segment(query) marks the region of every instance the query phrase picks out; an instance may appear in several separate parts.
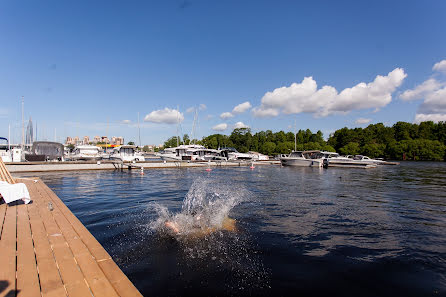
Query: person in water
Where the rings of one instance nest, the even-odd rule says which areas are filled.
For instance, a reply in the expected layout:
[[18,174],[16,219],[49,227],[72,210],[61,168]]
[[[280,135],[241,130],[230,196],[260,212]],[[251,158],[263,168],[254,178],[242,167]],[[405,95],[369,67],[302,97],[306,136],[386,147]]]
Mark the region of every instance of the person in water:
[[235,220],[226,216],[223,220],[220,225],[214,226],[210,224],[208,220],[204,219],[202,213],[198,214],[192,214],[193,218],[192,219],[193,221],[191,225],[183,226],[177,221],[173,220],[169,220],[165,222],[165,227],[171,232],[176,235],[184,234],[196,236],[202,236],[210,234],[216,231],[223,230],[232,232],[236,231]]

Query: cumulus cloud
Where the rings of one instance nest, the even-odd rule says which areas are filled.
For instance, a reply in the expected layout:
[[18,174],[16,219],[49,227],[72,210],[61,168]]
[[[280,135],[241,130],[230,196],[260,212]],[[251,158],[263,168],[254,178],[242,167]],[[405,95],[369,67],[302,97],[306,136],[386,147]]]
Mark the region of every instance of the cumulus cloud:
[[203,111],[207,109],[207,106],[204,104],[200,104],[198,108],[200,111]]
[[414,121],[416,123],[420,123],[424,121],[430,121],[437,122],[442,121],[446,122],[446,113],[444,114],[425,114],[417,113]]
[[446,72],[446,60],[443,60],[435,64],[434,65],[432,69],[434,70],[432,71]]
[[129,120],[122,120],[121,123],[124,124],[129,124],[132,122]]
[[226,123],[223,123],[216,125],[213,127],[212,128],[213,130],[218,131],[223,131],[227,129],[228,125]]
[[354,122],[359,125],[367,124],[371,122],[371,119],[363,118],[359,118]]
[[368,109],[372,108],[377,109],[385,106],[391,102],[392,98],[392,94],[401,84],[407,75],[402,68],[396,68],[385,76],[378,75],[373,82],[367,83],[362,82],[351,88],[347,88],[338,93],[334,87],[330,86],[324,86],[318,89],[316,81],[311,77],[305,77],[301,83],[293,83],[287,87],[282,87],[266,93],[261,100],[261,106],[253,109],[253,115],[259,117],[276,116],[281,112],[286,114],[309,113],[313,114],[318,117],[339,113],[347,113],[353,110]]
[[184,118],[183,114],[178,111],[174,109],[171,109],[166,107],[166,108],[159,110],[157,110],[153,111],[145,116],[144,121],[156,123],[175,124],[184,120]]
[[194,112],[195,108],[194,107],[190,107],[186,109],[186,113],[190,113]]
[[247,128],[249,128],[249,126],[248,126],[242,122],[238,122],[234,125],[234,129]]
[[235,116],[231,113],[229,112],[225,112],[221,114],[220,113],[220,118],[223,119],[231,118]]
[[410,89],[403,92],[400,96],[401,99],[405,101],[415,100],[424,98],[427,95],[434,91],[438,90],[442,85],[443,84],[439,82],[434,78],[430,78],[414,88],[415,89]]
[[243,113],[250,109],[252,106],[250,102],[246,101],[246,102],[240,104],[234,107],[232,111],[233,114],[238,114]]
[[253,108],[252,112],[255,117],[274,117],[279,115],[279,109],[266,107],[265,106],[261,106],[259,107]]
[[[423,101],[420,105],[415,116],[414,122],[418,123],[424,121],[441,121],[446,119],[446,81],[439,81],[435,78],[431,77],[413,89],[406,90],[399,96],[402,100],[406,101],[419,99],[423,99]],[[446,71],[446,60],[442,60],[433,66],[433,71]]]
[[424,101],[420,106],[418,112],[418,113],[425,114],[446,114],[446,87],[443,88],[435,91],[434,91],[426,95]]

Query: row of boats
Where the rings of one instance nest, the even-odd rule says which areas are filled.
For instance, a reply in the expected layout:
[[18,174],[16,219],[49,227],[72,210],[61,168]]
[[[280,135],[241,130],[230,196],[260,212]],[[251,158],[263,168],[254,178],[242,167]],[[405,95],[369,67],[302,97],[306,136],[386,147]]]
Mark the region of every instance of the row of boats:
[[[126,162],[141,161],[145,161],[144,155],[140,152],[136,150],[136,146],[128,145],[123,145],[109,150],[105,150],[100,147],[92,145],[80,145],[76,147],[71,151],[62,144],[57,142],[37,141],[29,148],[11,147],[9,145],[0,145],[0,157],[5,162],[39,161],[87,161],[110,160],[114,160]],[[7,141],[6,137],[2,139]]]
[[254,161],[263,160],[269,160],[268,156],[261,154],[257,152],[240,153],[234,148],[208,149],[201,145],[193,144],[189,145],[180,145],[176,147],[171,148],[167,148],[155,154],[155,155],[163,160],[168,161],[210,161],[214,160],[219,161],[244,160],[250,160]]
[[381,159],[374,159],[361,155],[351,156],[353,155],[342,156],[337,153],[315,150],[310,150],[308,151],[294,151],[287,155],[281,155],[280,158],[281,164],[284,166],[316,167],[338,167],[361,168],[373,168],[379,165],[396,165],[399,163],[385,161]]

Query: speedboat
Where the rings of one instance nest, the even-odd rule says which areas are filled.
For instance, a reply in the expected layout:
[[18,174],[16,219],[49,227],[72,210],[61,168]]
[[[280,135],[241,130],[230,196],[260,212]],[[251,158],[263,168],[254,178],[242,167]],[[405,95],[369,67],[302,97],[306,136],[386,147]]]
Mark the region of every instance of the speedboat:
[[145,157],[141,153],[136,151],[136,146],[130,145],[123,145],[113,149],[113,153],[109,156],[110,160],[119,160],[125,162],[141,161],[145,161]]
[[223,148],[219,151],[221,151],[221,155],[227,158],[227,160],[251,160],[253,159],[253,155],[248,153],[242,153],[238,152],[235,148],[229,147],[225,148]]
[[370,158],[366,157],[368,159],[356,158],[354,158],[345,156],[341,156],[337,153],[333,153],[333,154],[323,159],[323,165],[325,168],[330,167],[338,167],[359,168],[375,168],[377,163],[373,163],[367,160],[367,159],[372,160]]
[[314,150],[309,150],[307,151],[293,151],[288,155],[281,155],[280,159],[282,166],[291,166],[314,167],[322,167],[324,163],[324,159],[328,159],[329,158],[333,159],[337,158],[341,158],[338,153],[324,151]]
[[78,160],[82,160],[87,161],[92,160],[90,161],[100,160],[101,158],[100,151],[101,153],[101,148],[93,145],[78,145],[74,150],[72,154],[70,154],[69,159],[77,161]]
[[269,156],[259,153],[260,152],[249,151],[248,153],[252,155],[252,159],[258,161],[262,161],[269,160]]
[[205,146],[193,144],[191,145],[180,145],[176,147],[170,148],[166,148],[162,151],[157,153],[156,156],[160,157],[162,160],[169,161],[180,161],[185,160],[189,161],[192,160],[196,160],[199,155],[198,152],[201,151],[206,150]]
[[285,166],[291,166],[310,167],[314,166],[318,167],[320,166],[318,161],[315,159],[310,159],[311,155],[310,155],[305,151],[293,151],[288,155],[281,155],[280,160],[282,165]]
[[10,147],[8,139],[3,137],[0,137],[0,140],[6,141],[6,143],[4,143],[0,144],[0,156],[3,162],[12,162],[12,156]]

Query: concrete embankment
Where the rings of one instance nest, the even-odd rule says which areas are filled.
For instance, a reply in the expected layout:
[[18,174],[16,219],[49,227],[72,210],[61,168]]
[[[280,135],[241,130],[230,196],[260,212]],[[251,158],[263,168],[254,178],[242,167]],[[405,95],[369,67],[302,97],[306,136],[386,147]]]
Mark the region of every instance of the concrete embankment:
[[79,161],[73,162],[29,162],[7,163],[6,166],[10,173],[19,172],[32,172],[67,171],[94,170],[125,170],[130,169],[137,170],[141,168],[147,169],[164,168],[176,168],[199,167],[237,166],[266,165],[277,165],[281,163],[278,161],[272,160],[270,161],[258,161],[254,162],[246,161],[234,161],[212,162],[189,162],[185,161],[181,162],[167,161],[169,162],[157,161],[150,161],[131,163],[123,163],[107,161],[95,162],[83,162]]

